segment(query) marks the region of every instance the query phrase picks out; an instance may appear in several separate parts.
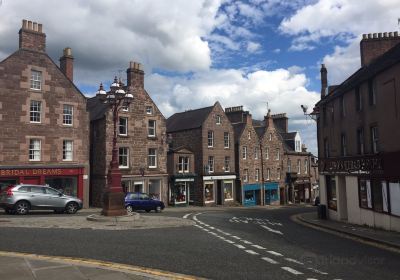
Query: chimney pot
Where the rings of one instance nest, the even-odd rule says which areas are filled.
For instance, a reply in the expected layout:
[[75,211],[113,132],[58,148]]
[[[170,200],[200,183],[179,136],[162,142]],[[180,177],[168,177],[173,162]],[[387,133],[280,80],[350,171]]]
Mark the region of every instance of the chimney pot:
[[367,34],[364,34],[362,35],[363,39],[367,39]]
[[38,24],[35,22],[33,22],[33,29],[34,31],[38,31]]
[[393,32],[389,32],[389,37],[393,37]]
[[22,22],[22,27],[23,29],[27,29],[28,27],[28,22],[25,18]]
[[67,47],[63,49],[63,55],[60,59],[60,69],[62,73],[64,73],[65,76],[72,81],[73,81],[73,62],[72,49],[69,47]]
[[382,33],[378,33],[378,38],[382,38]]
[[33,24],[32,21],[28,21],[28,29],[31,30],[33,29],[32,24]]
[[383,38],[384,36],[386,39],[387,35],[387,32],[384,32],[383,34]]
[[38,32],[42,33],[42,24],[38,24]]
[[398,31],[397,31],[395,32],[394,33],[394,37],[398,37]]
[[373,38],[377,38],[377,33],[373,33]]

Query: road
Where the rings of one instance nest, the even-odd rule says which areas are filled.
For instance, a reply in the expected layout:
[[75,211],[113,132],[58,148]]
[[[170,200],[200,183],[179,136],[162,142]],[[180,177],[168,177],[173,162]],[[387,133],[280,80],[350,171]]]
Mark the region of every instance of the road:
[[161,215],[185,217],[196,221],[196,226],[174,228],[113,231],[83,229],[75,230],[67,229],[0,228],[0,250],[32,253],[48,255],[88,258],[142,266],[215,279],[396,279],[400,279],[400,255],[297,224],[290,219],[291,215],[307,211],[316,211],[312,208],[294,207],[283,207],[278,209],[248,208],[226,208],[222,210],[198,212],[191,213],[184,210],[177,212],[164,211]]

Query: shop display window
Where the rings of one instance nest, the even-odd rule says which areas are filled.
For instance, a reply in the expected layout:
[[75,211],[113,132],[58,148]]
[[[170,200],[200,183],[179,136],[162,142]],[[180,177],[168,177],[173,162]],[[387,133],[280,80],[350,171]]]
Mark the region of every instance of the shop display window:
[[231,182],[224,182],[224,199],[227,200],[233,200],[233,183]]
[[175,203],[186,203],[187,197],[187,192],[186,185],[183,181],[182,183],[176,183],[173,190],[172,194],[172,198],[171,200]]
[[210,202],[214,201],[214,194],[213,190],[214,184],[212,183],[206,183],[205,186],[205,198],[206,202]]
[[244,192],[245,196],[245,202],[254,202],[255,200],[255,192],[251,190],[252,191],[246,191]]
[[160,200],[161,196],[161,180],[157,179],[159,180],[149,180],[149,194],[150,198]]
[[78,190],[77,177],[50,177],[45,179],[45,184],[46,184],[55,189],[61,192],[66,195],[73,196],[77,197],[78,193],[77,192]]
[[327,190],[328,208],[337,211],[337,199],[336,186],[336,182],[335,177],[331,176],[326,176],[326,186]]

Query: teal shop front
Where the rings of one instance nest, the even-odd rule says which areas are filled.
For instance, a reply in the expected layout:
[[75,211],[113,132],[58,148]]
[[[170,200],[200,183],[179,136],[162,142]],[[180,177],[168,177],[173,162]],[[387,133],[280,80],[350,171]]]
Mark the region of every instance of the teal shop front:
[[261,184],[245,184],[247,185],[243,185],[243,205],[246,206],[250,206],[261,205]]
[[276,182],[269,182],[271,183],[266,183],[264,184],[265,196],[265,205],[271,205],[279,204],[279,184]]

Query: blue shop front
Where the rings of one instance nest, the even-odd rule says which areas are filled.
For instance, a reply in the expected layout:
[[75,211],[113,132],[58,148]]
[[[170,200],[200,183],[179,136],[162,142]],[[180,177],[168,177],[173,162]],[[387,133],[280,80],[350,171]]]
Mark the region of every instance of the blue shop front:
[[265,199],[265,205],[278,205],[280,204],[279,195],[279,184],[276,182],[267,182],[269,183],[264,183]]
[[243,199],[243,205],[246,206],[252,206],[261,205],[261,191],[262,185],[260,184],[245,184],[247,185],[243,185],[243,191],[242,195]]

